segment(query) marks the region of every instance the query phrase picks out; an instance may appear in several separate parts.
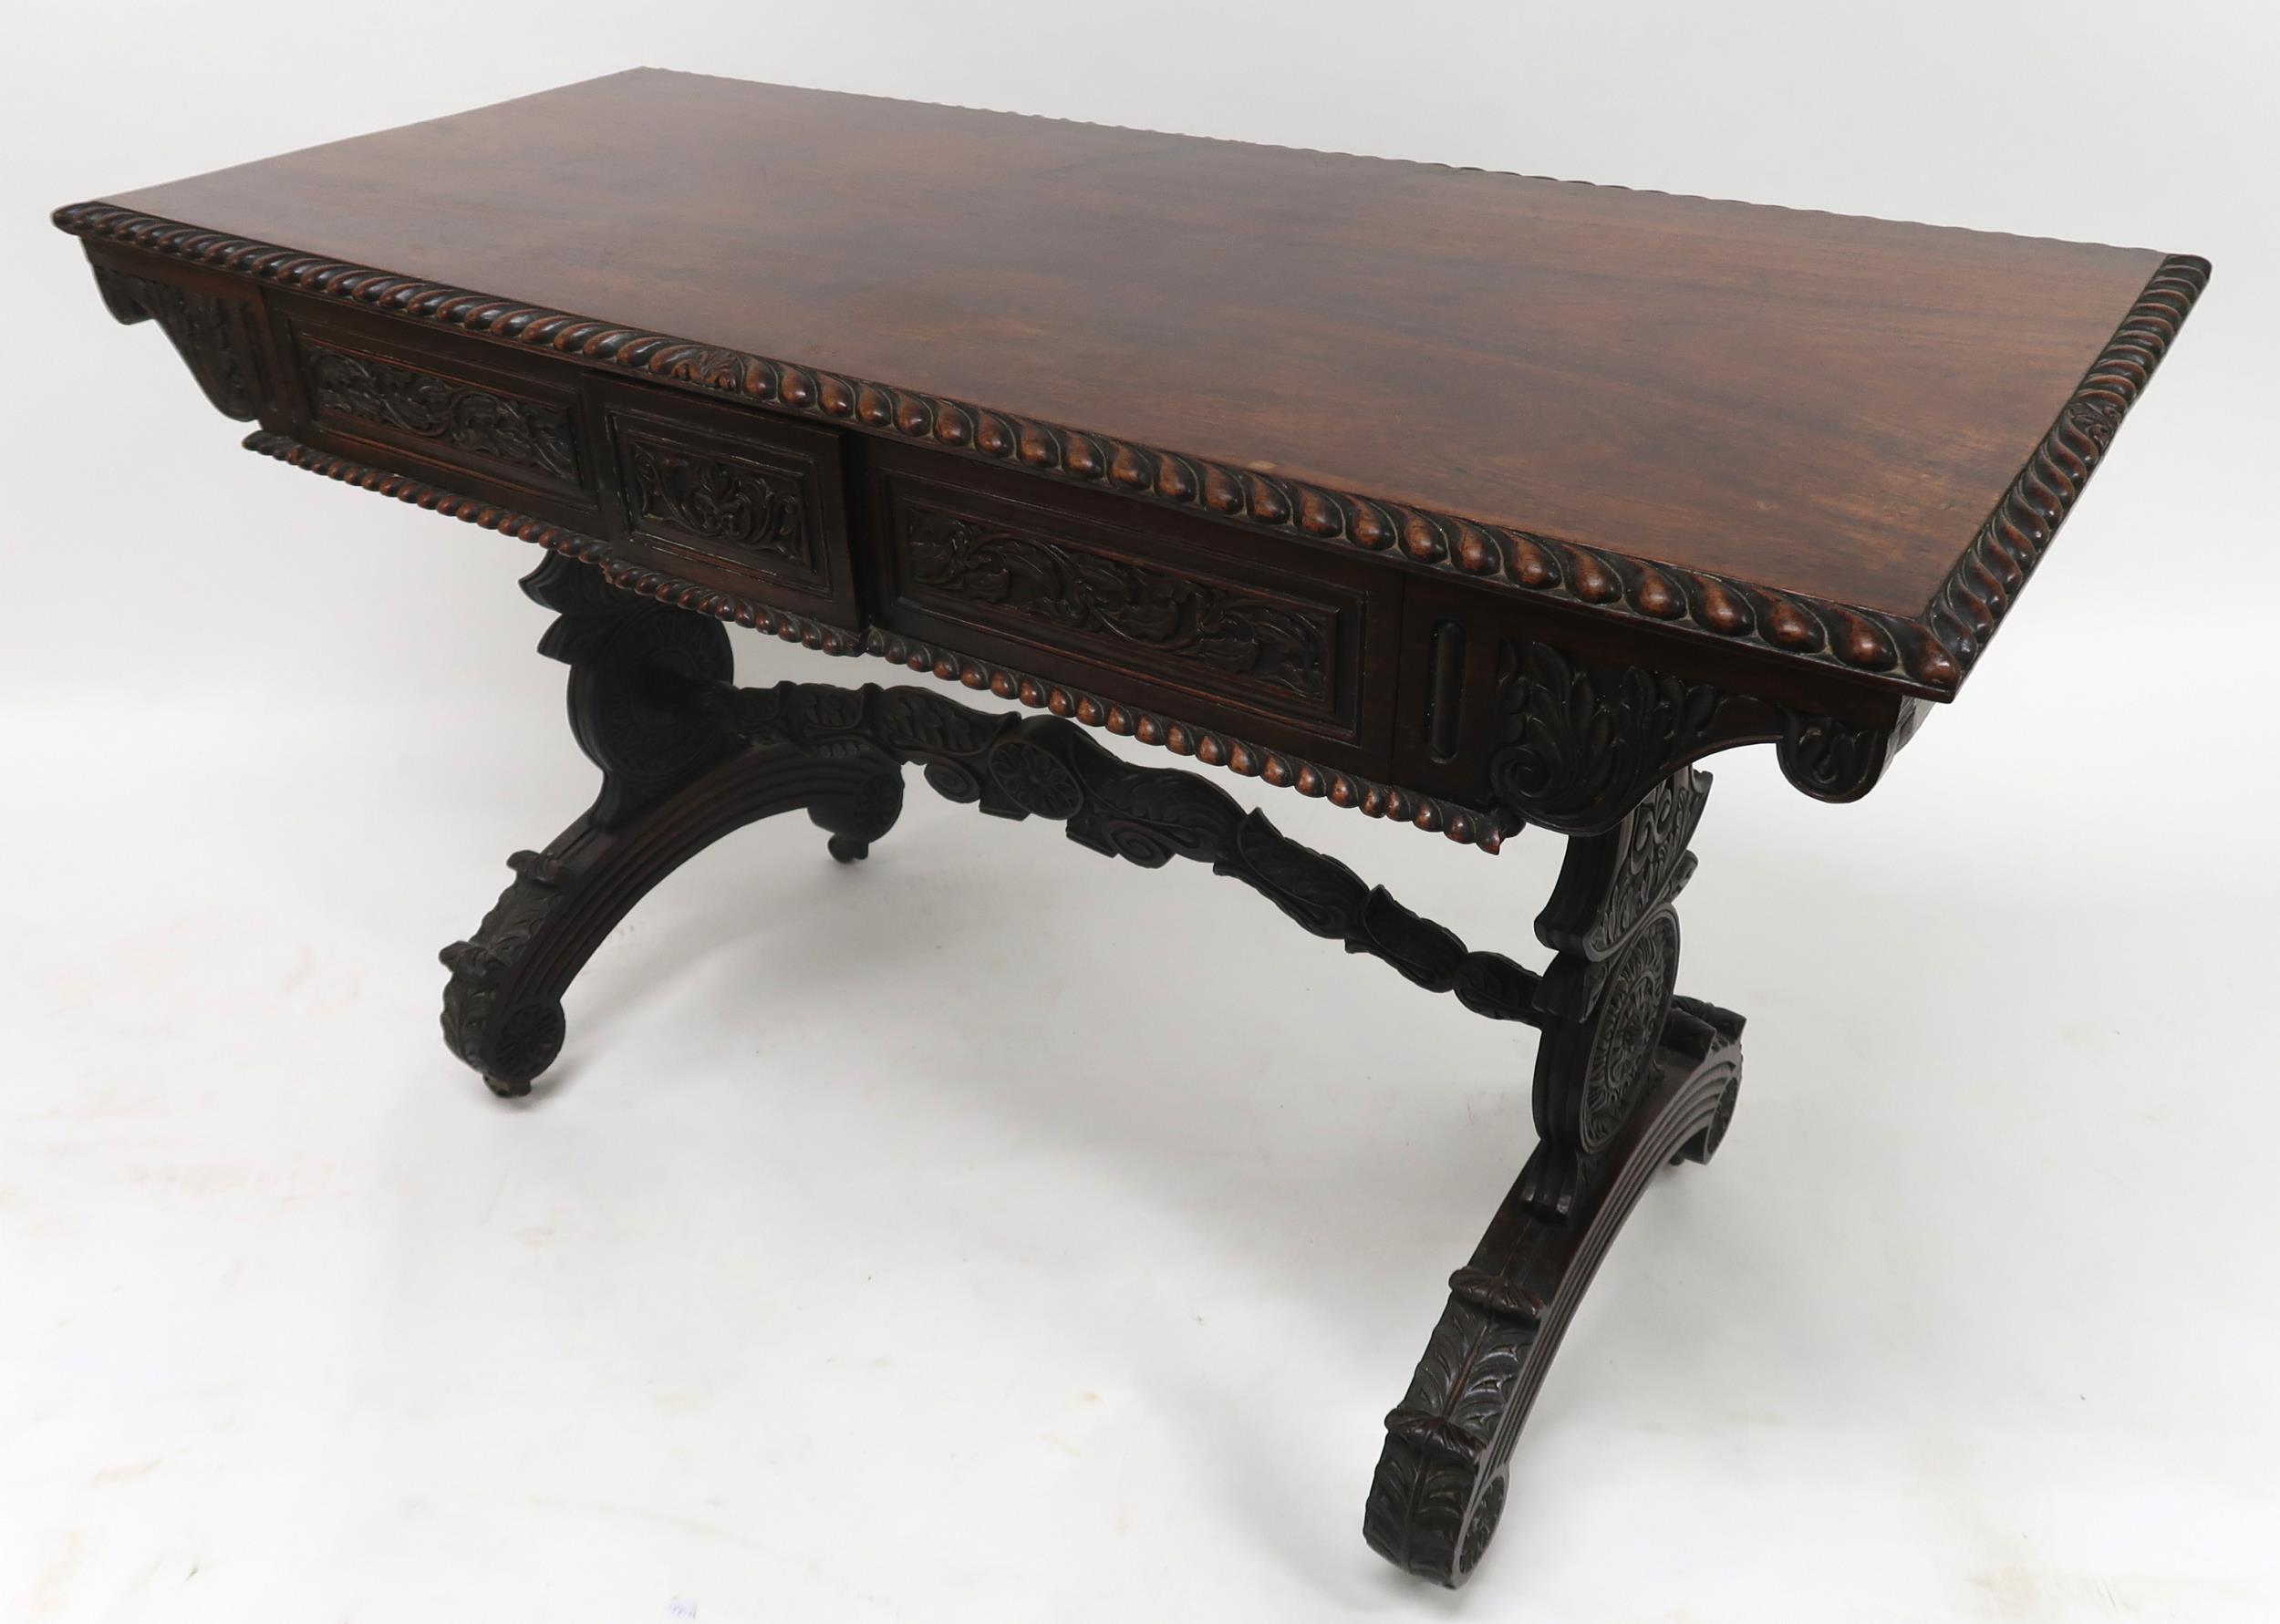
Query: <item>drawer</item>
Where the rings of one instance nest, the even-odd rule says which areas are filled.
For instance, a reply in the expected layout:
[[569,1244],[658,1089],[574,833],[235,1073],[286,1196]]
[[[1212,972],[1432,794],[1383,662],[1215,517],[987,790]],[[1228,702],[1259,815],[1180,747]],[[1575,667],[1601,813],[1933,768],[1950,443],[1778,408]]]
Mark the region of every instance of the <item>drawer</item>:
[[302,437],[317,445],[384,466],[412,469],[448,487],[546,515],[591,524],[596,461],[581,408],[577,371],[565,364],[501,351],[471,340],[440,342],[403,322],[341,320],[297,308],[282,317],[282,339]]
[[893,445],[874,447],[867,491],[880,591],[875,619],[896,631],[1176,718],[1362,770],[1388,747],[1393,646],[1398,628],[1399,573],[1336,553],[1250,534],[1126,498],[1073,490],[958,458]]
[[606,530],[632,554],[689,580],[817,615],[832,623],[854,627],[862,618],[850,553],[842,440],[839,432],[658,388],[596,378],[589,388],[605,455],[601,481]]

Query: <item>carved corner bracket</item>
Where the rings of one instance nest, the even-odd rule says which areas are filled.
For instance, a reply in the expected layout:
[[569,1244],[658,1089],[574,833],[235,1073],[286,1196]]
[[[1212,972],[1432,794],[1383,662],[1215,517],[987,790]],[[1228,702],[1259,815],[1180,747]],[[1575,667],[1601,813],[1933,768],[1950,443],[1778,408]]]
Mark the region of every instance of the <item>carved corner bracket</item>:
[[1493,803],[1529,822],[1578,834],[1611,829],[1677,770],[1719,750],[1752,743],[1774,743],[1784,775],[1799,790],[1824,801],[1845,802],[1865,796],[1929,712],[1927,700],[1901,699],[1891,721],[1871,723],[1807,712],[1707,683],[1638,667],[1585,659],[1547,642],[1508,638],[1500,648],[1496,744],[1487,769]]
[[188,288],[98,264],[92,269],[106,308],[123,325],[153,320],[168,337],[214,408],[232,419],[248,422],[258,417],[264,400],[264,375],[250,331],[255,314],[250,303]]

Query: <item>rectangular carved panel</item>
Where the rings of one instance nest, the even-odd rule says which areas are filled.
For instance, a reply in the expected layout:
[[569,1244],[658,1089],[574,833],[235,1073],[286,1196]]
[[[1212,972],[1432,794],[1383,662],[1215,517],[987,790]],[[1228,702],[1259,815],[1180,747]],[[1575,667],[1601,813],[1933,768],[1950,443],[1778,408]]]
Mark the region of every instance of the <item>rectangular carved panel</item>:
[[663,576],[806,615],[851,631],[864,622],[849,547],[844,436],[835,429],[788,420],[782,415],[660,388],[607,381],[589,384],[588,404],[603,454],[600,470],[604,530]]
[[1281,690],[1317,707],[1329,699],[1334,654],[1335,612],[1200,579],[913,502],[903,508],[901,541],[913,585],[1030,623],[1047,636],[1109,639],[1224,677]]
[[810,491],[813,470],[800,462],[764,463],[749,456],[714,455],[676,442],[663,434],[613,419],[627,523],[637,533],[679,541],[729,561],[747,564],[765,574],[787,574],[826,589],[830,570],[819,556]]
[[1361,632],[1360,604],[1333,588],[1192,556],[1183,545],[1072,512],[892,472],[884,480],[886,540],[899,600],[927,615],[1119,668],[1144,671],[1189,690],[1308,722],[1344,722],[1353,712],[1352,663]]
[[410,445],[430,457],[566,492],[583,491],[584,459],[575,415],[569,406],[518,394],[494,384],[378,356],[298,334],[295,346],[310,413],[319,425],[333,431]]

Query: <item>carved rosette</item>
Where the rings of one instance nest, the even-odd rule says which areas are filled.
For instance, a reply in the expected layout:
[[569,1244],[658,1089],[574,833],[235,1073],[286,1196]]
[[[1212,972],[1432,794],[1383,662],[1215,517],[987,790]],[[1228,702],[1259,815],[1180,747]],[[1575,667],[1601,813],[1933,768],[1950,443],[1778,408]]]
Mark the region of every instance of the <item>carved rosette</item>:
[[919,688],[844,689],[784,682],[766,689],[716,691],[706,711],[747,740],[788,742],[824,757],[868,750],[922,767],[928,783],[946,797],[1004,817],[1041,816],[1063,822],[1066,837],[1093,850],[1152,868],[1179,858],[1200,862],[1259,892],[1305,930],[1382,959],[1412,983],[1435,992],[1454,992],[1468,1009],[1495,1019],[1541,1022],[1537,976],[1503,956],[1469,950],[1453,933],[1402,905],[1382,888],[1367,886],[1342,864],[1286,837],[1266,818],[1194,773],[1127,764],[1062,719],[990,715]]
[[1632,938],[1606,980],[1591,1029],[1580,1081],[1578,1147],[1584,1156],[1596,1156],[1609,1147],[1642,1092],[1653,1062],[1654,1050],[1674,993],[1680,938],[1675,915],[1665,908]]

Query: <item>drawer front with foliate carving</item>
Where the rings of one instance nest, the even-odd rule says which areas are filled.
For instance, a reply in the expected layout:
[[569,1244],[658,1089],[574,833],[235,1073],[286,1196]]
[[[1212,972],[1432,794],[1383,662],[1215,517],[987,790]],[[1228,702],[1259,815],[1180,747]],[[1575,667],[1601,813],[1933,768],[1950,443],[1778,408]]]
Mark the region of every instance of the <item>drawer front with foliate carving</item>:
[[466,471],[503,485],[583,499],[591,480],[575,392],[552,393],[532,379],[496,374],[472,358],[466,363],[378,341],[376,335],[295,326],[292,335],[293,354],[310,428],[321,435],[404,449],[427,460]]
[[1139,680],[1163,691],[1282,720],[1315,737],[1358,739],[1363,729],[1359,687],[1367,591],[1337,573],[1275,567],[1297,563],[1242,541],[1225,542],[1204,527],[1167,529],[1159,515],[1133,502],[1081,504],[1035,481],[1005,481],[963,465],[904,454],[884,458],[874,489],[888,584],[886,619],[963,649],[981,649],[1021,669],[1113,686]]
[[763,596],[803,600],[850,625],[858,619],[847,546],[840,440],[836,432],[786,421],[759,411],[723,408],[658,389],[607,386],[596,391],[608,447],[607,506],[613,526],[651,556],[696,580]]

